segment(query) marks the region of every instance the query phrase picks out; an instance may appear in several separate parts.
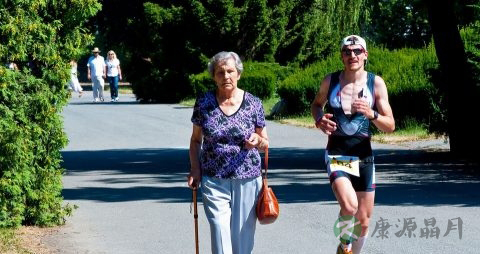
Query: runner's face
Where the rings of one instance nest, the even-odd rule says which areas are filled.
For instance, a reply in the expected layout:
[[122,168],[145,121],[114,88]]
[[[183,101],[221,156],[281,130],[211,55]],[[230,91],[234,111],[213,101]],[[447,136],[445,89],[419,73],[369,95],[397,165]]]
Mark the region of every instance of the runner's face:
[[364,68],[364,64],[366,59],[367,59],[368,53],[369,52],[365,51],[361,45],[351,45],[343,47],[341,54],[342,56],[342,61],[344,65],[347,70],[355,71]]

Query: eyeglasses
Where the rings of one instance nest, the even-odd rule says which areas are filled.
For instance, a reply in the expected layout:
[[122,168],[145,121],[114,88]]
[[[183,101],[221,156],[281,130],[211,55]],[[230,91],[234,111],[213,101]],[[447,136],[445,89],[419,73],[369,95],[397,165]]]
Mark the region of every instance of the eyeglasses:
[[350,56],[352,52],[357,56],[365,52],[366,51],[362,48],[356,48],[352,49],[344,48],[346,49],[342,49],[343,54],[346,56]]

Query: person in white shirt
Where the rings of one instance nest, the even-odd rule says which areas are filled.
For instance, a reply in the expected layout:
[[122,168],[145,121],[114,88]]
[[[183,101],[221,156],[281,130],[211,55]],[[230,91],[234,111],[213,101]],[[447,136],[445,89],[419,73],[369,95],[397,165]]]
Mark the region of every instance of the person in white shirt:
[[94,102],[104,101],[103,91],[104,87],[104,79],[106,76],[106,68],[105,61],[103,57],[99,55],[100,51],[96,46],[92,51],[93,55],[89,59],[87,64],[88,74],[88,79],[91,79],[92,81],[93,94]]
[[116,54],[113,50],[109,50],[107,54],[107,59],[105,63],[107,68],[107,79],[109,83],[111,96],[111,102],[115,102],[119,100],[118,93],[118,86],[119,80],[122,80],[122,75],[120,66],[120,62],[117,58]]

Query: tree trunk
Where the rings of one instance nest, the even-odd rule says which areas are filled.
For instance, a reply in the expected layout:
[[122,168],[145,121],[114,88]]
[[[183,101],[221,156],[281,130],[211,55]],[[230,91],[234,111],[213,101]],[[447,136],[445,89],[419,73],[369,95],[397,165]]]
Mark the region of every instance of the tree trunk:
[[472,121],[475,97],[475,86],[468,67],[464,46],[458,29],[457,20],[454,11],[454,4],[455,0],[446,0],[442,1],[430,0],[426,0],[428,9],[429,21],[432,30],[436,53],[439,61],[443,79],[445,83],[442,87],[444,87],[448,106],[447,110],[449,138],[450,140],[450,151],[457,156],[461,157],[471,155],[475,149],[470,148],[476,146],[480,140],[475,126]]

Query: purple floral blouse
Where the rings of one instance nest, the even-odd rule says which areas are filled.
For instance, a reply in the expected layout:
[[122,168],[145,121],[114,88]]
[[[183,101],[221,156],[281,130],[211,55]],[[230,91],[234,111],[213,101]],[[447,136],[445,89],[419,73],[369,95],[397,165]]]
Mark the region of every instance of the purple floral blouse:
[[244,97],[240,107],[234,114],[227,116],[220,108],[216,99],[215,92],[208,92],[196,100],[191,120],[193,124],[200,126],[204,135],[202,149],[200,157],[200,163],[202,174],[211,177],[226,179],[245,179],[257,177],[261,175],[261,158],[257,148],[249,149],[244,148],[245,140],[249,138],[251,134],[255,132],[256,127],[261,128],[265,127],[265,119],[263,107],[260,99],[247,92],[244,93]]

